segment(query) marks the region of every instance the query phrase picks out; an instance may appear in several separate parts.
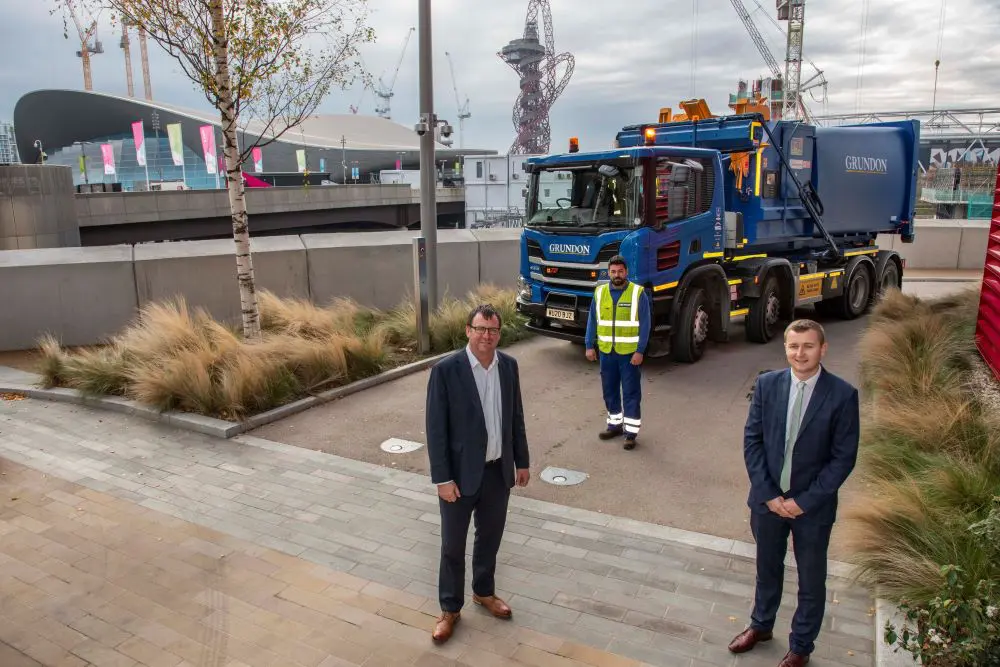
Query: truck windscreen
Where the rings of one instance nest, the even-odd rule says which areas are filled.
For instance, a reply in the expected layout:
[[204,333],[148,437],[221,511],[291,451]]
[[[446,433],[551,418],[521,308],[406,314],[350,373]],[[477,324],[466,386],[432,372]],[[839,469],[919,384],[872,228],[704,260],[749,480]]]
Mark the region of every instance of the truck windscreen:
[[591,164],[536,171],[531,176],[526,227],[630,228],[638,226],[642,218],[642,167],[622,167],[609,164]]

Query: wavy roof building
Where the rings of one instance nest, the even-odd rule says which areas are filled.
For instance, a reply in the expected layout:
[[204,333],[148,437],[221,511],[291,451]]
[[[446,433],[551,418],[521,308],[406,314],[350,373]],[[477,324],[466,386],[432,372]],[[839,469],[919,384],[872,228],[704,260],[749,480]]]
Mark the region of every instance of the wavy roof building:
[[[182,182],[194,189],[216,188],[216,175],[207,171],[199,127],[206,125],[214,127],[216,155],[221,158],[223,145],[220,119],[214,111],[188,109],[164,103],[102,93],[73,90],[39,90],[22,95],[14,108],[14,123],[18,148],[23,163],[39,161],[38,141],[47,155],[46,162],[74,167],[74,183],[120,182],[125,190],[145,189],[148,169],[150,182]],[[378,116],[346,115],[315,115],[262,149],[262,171],[256,172],[251,159],[244,163],[244,171],[267,179],[268,175],[295,175],[299,172],[297,151],[304,150],[307,168],[311,174],[327,173],[333,182],[370,182],[370,175],[384,169],[395,169],[398,160],[404,169],[419,169],[419,138],[412,128]],[[166,126],[175,123],[181,124],[184,149],[184,166],[174,166]],[[453,164],[466,154],[493,154],[497,152],[473,148],[457,149],[436,143],[436,160]],[[138,165],[131,124],[142,119],[148,167]],[[256,141],[264,128],[252,123],[238,135],[241,147]],[[106,175],[100,144],[112,144],[115,163],[115,175]]]

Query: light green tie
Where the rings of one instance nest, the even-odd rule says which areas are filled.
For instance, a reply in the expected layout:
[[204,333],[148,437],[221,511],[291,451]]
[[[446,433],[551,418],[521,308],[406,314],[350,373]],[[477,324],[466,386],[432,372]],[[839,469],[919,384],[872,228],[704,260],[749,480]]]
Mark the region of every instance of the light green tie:
[[792,462],[792,455],[801,422],[802,412],[802,407],[806,382],[800,380],[797,385],[798,389],[793,406],[792,414],[786,428],[786,433],[785,456],[782,469],[780,482],[782,491],[787,492],[790,488],[790,481]]

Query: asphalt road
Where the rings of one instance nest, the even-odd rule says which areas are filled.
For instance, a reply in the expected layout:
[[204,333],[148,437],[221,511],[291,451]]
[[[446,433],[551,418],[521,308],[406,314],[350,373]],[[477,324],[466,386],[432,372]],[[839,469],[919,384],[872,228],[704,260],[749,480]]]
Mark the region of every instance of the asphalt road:
[[[515,489],[515,494],[724,537],[751,541],[745,500],[749,486],[742,454],[742,433],[748,407],[747,394],[758,372],[786,366],[780,339],[763,346],[745,341],[742,324],[736,323],[730,343],[711,346],[701,361],[690,366],[663,360],[648,360],[644,365],[642,414],[643,424],[636,450],[623,451],[620,439],[606,442],[596,438],[606,419],[597,364],[585,361],[582,346],[546,338],[536,338],[506,349],[519,360],[534,478],[526,489]],[[403,454],[387,454],[379,445],[391,437],[424,443],[424,408],[428,370],[306,411],[256,430],[253,435],[415,472],[428,473],[426,448]],[[854,383],[858,378],[855,345],[868,322],[864,318],[852,321],[823,319],[831,346],[825,363],[829,370]],[[584,472],[590,477],[577,486],[556,486],[541,481],[537,474],[549,465]],[[904,290],[928,296],[966,288],[963,283],[910,283]],[[859,480],[850,478],[842,493],[842,504],[862,497]],[[843,555],[835,528],[830,557]],[[799,315],[814,316],[811,307]]]

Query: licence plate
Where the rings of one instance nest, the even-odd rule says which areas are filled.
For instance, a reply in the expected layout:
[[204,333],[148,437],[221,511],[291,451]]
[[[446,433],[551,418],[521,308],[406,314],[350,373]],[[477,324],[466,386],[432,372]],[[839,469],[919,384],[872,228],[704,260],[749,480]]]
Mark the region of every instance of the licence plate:
[[552,308],[546,308],[546,317],[567,321],[575,321],[575,311]]

